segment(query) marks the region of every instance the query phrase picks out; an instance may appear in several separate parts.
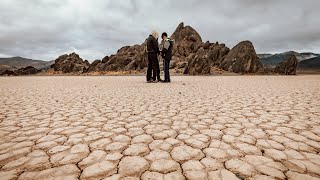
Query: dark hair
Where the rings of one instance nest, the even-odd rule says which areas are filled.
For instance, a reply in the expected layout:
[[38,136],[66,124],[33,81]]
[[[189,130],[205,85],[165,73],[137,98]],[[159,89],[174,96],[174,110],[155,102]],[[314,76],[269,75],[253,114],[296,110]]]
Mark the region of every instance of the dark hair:
[[168,36],[166,32],[163,32],[161,37],[163,38],[163,36],[169,37]]

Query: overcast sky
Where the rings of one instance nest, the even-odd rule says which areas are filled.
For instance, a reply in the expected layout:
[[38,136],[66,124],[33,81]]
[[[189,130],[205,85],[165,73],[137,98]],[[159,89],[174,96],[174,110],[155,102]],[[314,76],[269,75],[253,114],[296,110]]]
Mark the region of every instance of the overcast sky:
[[92,60],[101,59],[106,55],[114,54],[121,47],[126,45],[141,44],[153,28],[159,31],[167,31],[170,35],[181,21],[191,26],[198,31],[204,41],[219,42],[224,43],[231,48],[242,40],[249,40],[253,42],[257,53],[274,52],[281,52],[290,50],[303,51],[312,51],[320,54],[320,0],[186,0],[0,0],[0,56],[19,56],[36,59],[49,60],[55,60],[60,54],[76,52],[84,59]]

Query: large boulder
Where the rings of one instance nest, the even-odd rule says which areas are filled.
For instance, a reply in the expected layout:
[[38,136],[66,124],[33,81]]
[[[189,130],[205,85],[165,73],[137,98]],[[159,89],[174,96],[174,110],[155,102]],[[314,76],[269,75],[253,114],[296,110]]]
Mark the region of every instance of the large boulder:
[[259,59],[251,42],[249,41],[242,41],[230,50],[230,52],[225,56],[221,62],[220,67],[225,70],[232,72],[239,73],[256,73],[262,66],[262,65]]
[[56,59],[54,64],[51,67],[56,71],[61,71],[64,73],[79,73],[86,72],[86,71],[90,64],[88,61],[83,61],[78,54],[74,53],[70,53],[72,54],[65,54],[60,56]]
[[286,60],[280,63],[276,66],[274,71],[279,74],[284,75],[296,75],[297,66],[298,62],[298,60],[294,54],[291,54]]

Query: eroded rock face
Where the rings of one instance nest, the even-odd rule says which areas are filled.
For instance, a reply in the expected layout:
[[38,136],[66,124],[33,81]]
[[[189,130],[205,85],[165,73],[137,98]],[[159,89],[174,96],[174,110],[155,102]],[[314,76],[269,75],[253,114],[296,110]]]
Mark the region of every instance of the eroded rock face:
[[280,63],[275,67],[275,72],[283,75],[296,75],[296,72],[298,61],[295,55],[291,54],[287,59],[287,60]]
[[188,70],[185,71],[185,73],[187,73],[191,75],[195,75],[208,74],[210,73],[210,64],[207,57],[207,54],[203,48],[200,48],[197,52],[196,54],[193,54],[188,57],[189,61],[188,62]]
[[206,43],[202,44],[200,48],[196,53],[189,56],[188,59],[188,66],[184,73],[186,74],[195,75],[199,75],[210,74],[211,68],[212,67],[220,64],[222,58],[227,55],[227,54],[230,50],[224,45],[226,44],[210,43],[208,40]]
[[120,48],[115,55],[108,56],[104,57],[101,61],[99,60],[94,61],[90,66],[88,70],[88,72],[92,72],[111,71],[120,71],[139,70],[143,69],[148,66],[147,65],[147,61],[145,51],[144,52],[145,43],[141,44],[142,45],[127,46]]
[[93,61],[89,67],[88,66],[87,72],[92,72],[99,71],[99,68],[102,61],[100,60],[97,60]]
[[195,54],[201,47],[202,43],[202,40],[200,36],[192,27],[188,26],[184,26],[184,23],[180,23],[170,38],[174,40],[173,53],[173,55],[171,64],[175,65],[170,67],[172,68],[176,68],[178,69],[187,67],[188,60],[192,58]]
[[72,53],[68,55],[66,54],[60,56],[56,59],[54,65],[53,63],[52,68],[56,71],[61,71],[64,73],[81,73],[86,71],[90,64],[88,61],[83,61],[78,54],[74,53]]
[[261,67],[262,65],[259,59],[256,54],[255,50],[251,42],[249,41],[242,41],[230,50],[230,52],[225,56],[220,65],[221,68],[228,71],[238,73],[254,73],[258,71]]

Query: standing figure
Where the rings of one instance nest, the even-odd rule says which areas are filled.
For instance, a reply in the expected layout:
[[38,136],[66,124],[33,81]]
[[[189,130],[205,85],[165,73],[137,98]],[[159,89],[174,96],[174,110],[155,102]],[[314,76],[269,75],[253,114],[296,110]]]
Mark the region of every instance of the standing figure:
[[[158,32],[154,31],[152,31],[148,38],[146,43],[147,47],[148,62],[147,77],[146,76],[148,84],[149,83],[161,81],[160,80],[160,74],[159,69],[158,54],[160,53],[159,49],[158,40],[159,35]],[[158,78],[158,81],[157,80]]]
[[171,82],[170,77],[170,71],[169,73],[170,66],[170,62],[172,58],[173,40],[171,40],[168,36],[166,32],[163,32],[161,38],[162,36],[162,44],[161,42],[162,46],[161,50],[162,48],[161,54],[164,60],[164,75],[165,77],[163,82],[168,83],[170,83]]

